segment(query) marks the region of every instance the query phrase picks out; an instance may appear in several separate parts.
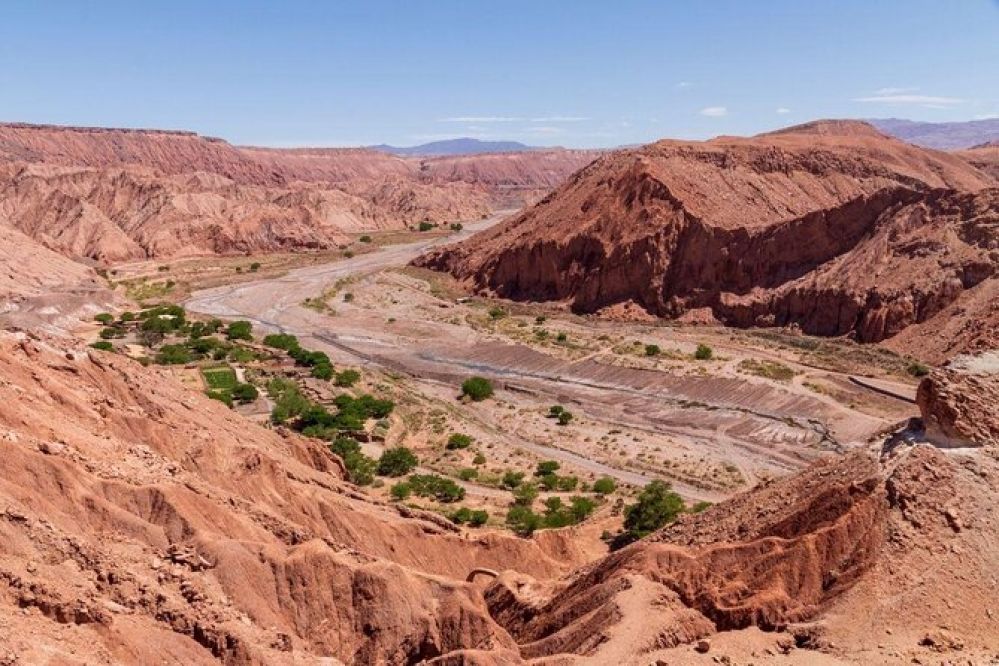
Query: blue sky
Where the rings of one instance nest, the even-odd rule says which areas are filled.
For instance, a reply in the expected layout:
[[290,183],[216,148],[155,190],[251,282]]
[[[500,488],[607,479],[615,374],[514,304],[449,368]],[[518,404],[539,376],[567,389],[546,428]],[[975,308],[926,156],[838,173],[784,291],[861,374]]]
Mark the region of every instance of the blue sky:
[[999,115],[999,3],[993,0],[662,1],[510,0],[372,0],[351,2],[21,1],[0,2],[0,120],[107,126],[183,128],[249,145],[360,145],[384,142],[403,145],[456,136],[519,140],[536,145],[615,146],[666,137],[703,138],[720,134],[747,134],[821,117],[901,117],[933,121],[962,120]]

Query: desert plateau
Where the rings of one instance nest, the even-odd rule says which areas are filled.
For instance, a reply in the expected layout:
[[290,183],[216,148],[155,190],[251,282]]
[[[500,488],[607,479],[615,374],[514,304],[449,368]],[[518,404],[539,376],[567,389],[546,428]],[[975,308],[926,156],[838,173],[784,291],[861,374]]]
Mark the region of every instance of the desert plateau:
[[[49,3],[0,9],[0,36],[21,66],[9,74],[10,115],[0,121],[0,666],[182,665],[737,666],[999,665],[999,173],[998,68],[957,68],[970,58],[999,63],[995,4],[933,5],[846,6],[554,3],[497,7],[377,0],[369,4],[226,3],[130,9]],[[821,54],[799,40],[814,31],[840,39]],[[814,86],[818,70],[845,101],[833,101]],[[909,76],[883,82],[902,53]],[[706,80],[708,70],[729,84],[728,98]]]

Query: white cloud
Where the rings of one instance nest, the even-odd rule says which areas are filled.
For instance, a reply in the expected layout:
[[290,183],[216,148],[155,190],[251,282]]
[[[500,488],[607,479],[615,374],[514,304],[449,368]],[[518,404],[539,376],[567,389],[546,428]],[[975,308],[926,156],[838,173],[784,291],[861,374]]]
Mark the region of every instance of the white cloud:
[[694,84],[688,81],[682,81],[677,83],[674,87],[677,89],[685,89],[690,87]]
[[790,109],[786,107],[779,107],[775,110],[777,114],[783,115],[791,113],[791,109]]
[[457,116],[453,117],[440,118],[439,122],[470,123],[496,123],[515,122],[522,121],[522,118],[502,116]]
[[529,122],[540,123],[567,123],[587,121],[590,118],[579,116],[548,116],[546,117],[539,117],[531,118]]
[[702,115],[710,117],[722,117],[727,115],[728,111],[726,107],[722,106],[712,106],[701,109],[699,113]]
[[987,113],[985,114],[978,114],[973,117],[974,120],[987,120],[999,118],[999,113]]
[[874,92],[874,95],[881,96],[887,96],[914,93],[920,89],[917,87],[885,87],[879,89]]
[[902,104],[933,105],[937,106],[933,108],[946,107],[963,103],[966,101],[959,98],[936,96],[908,94],[891,94],[887,95],[877,95],[865,97],[854,98],[853,101],[867,103]]
[[534,126],[526,129],[526,131],[533,134],[550,135],[563,133],[565,131],[563,128],[551,126]]

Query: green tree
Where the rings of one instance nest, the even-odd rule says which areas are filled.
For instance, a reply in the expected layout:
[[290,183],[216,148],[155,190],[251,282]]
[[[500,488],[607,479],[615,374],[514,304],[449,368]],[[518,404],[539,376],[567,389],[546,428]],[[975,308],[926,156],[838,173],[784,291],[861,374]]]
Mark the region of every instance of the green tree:
[[540,517],[532,511],[530,507],[519,505],[514,505],[508,511],[505,520],[508,527],[513,531],[520,536],[527,537],[540,527],[542,522]]
[[90,347],[100,350],[105,351],[112,351],[113,347],[112,343],[106,340],[102,340],[91,343]]
[[335,374],[335,383],[337,387],[348,388],[353,386],[361,379],[361,374],[357,370],[351,369],[346,369]]
[[399,477],[405,475],[418,465],[418,460],[414,453],[409,449],[403,446],[385,449],[378,461],[377,473],[382,476],[395,477]]
[[657,356],[662,352],[659,346],[655,344],[645,344],[645,355],[651,357]]
[[449,438],[446,444],[446,449],[451,450],[464,449],[470,447],[473,441],[471,436],[461,433],[454,433]]
[[412,486],[406,482],[399,482],[390,487],[390,493],[393,499],[397,501],[402,501],[408,498],[412,493]]
[[709,360],[713,357],[713,352],[712,348],[702,343],[698,345],[694,355],[697,360]]
[[257,388],[251,384],[247,383],[238,383],[231,391],[231,395],[233,399],[241,403],[248,403],[257,399],[259,392]]
[[560,469],[560,464],[556,461],[552,460],[538,461],[534,474],[539,477],[553,474]]
[[226,335],[229,340],[243,340],[252,341],[252,323],[244,320],[238,320],[230,323],[227,329]]
[[573,414],[568,411],[563,411],[557,416],[557,421],[560,426],[564,426],[569,424],[573,418]]
[[113,323],[115,318],[112,314],[106,312],[102,312],[94,316],[94,320],[104,325],[105,326],[109,326]]
[[563,405],[552,405],[549,409],[548,417],[552,418],[556,418],[565,411]]
[[599,494],[604,495],[612,493],[616,490],[616,483],[614,479],[610,477],[604,476],[594,482],[592,487],[593,491]]
[[525,476],[524,472],[509,470],[502,476],[501,484],[503,487],[511,490],[519,486],[522,482]]
[[492,396],[494,392],[492,384],[488,379],[478,376],[474,376],[464,381],[461,386],[462,394],[477,402],[484,400]]
[[660,480],[655,480],[648,484],[640,493],[636,503],[626,507],[624,513],[624,526],[627,531],[636,538],[641,538],[673,521],[685,508],[682,498],[676,493],[672,491],[669,484]]

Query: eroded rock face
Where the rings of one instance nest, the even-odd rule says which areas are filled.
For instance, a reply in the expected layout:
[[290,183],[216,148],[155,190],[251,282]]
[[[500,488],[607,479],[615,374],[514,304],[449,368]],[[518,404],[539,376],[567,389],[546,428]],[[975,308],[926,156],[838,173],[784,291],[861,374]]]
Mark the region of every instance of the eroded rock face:
[[[902,630],[916,636],[934,626],[936,614],[959,587],[965,606],[948,614],[948,624],[962,637],[983,637],[983,645],[999,645],[999,634],[987,628],[987,608],[994,598],[990,573],[999,555],[991,550],[972,562],[961,556],[966,548],[995,547],[999,531],[989,516],[997,491],[988,483],[997,466],[988,460],[958,464],[931,446],[920,445],[883,461],[861,451],[816,464],[801,473],[735,497],[700,514],[685,517],[656,534],[575,572],[559,585],[505,572],[485,591],[491,614],[520,645],[525,658],[569,653],[585,654],[596,663],[644,663],[661,654],[665,663],[684,663],[691,645],[708,636],[757,628],[802,634],[813,649],[836,642],[845,654],[871,634],[871,618],[877,618],[878,637]],[[898,591],[910,589],[918,604]],[[911,582],[917,571],[926,577],[918,583]]]
[[542,579],[560,575],[570,564],[550,558],[538,544],[498,533],[471,539],[421,518],[403,516],[392,506],[368,500],[344,481],[341,462],[319,442],[258,427],[163,375],[120,356],[99,352],[62,339],[0,333],[0,552],[0,656],[17,655],[21,663],[45,663],[55,646],[85,663],[296,664],[330,656],[348,664],[409,664],[471,649],[502,655],[516,654],[516,644],[491,618],[479,590],[464,578],[474,567],[502,568],[511,564]]
[[917,394],[917,401],[928,439],[939,446],[954,447],[999,445],[999,352],[990,352],[975,356],[960,356],[946,366],[935,369],[920,383]]
[[676,317],[708,307],[719,322],[739,326],[797,325],[810,334],[853,335],[864,341],[882,340],[939,312],[963,292],[999,273],[995,228],[999,222],[999,192],[992,177],[954,156],[920,149],[882,136],[862,123],[821,123],[749,139],[722,138],[703,143],[660,142],[640,149],[617,152],[595,162],[533,208],[499,227],[418,259],[419,264],[453,273],[478,289],[514,299],[568,300],[576,311],[592,312],[630,301],[658,316]]
[[404,158],[366,149],[273,149],[232,146],[224,141],[186,132],[0,124],[0,218],[44,245],[71,257],[113,261],[192,254],[234,253],[333,248],[348,241],[347,233],[402,228],[424,221],[443,223],[481,218],[497,207],[520,206],[541,196],[596,156],[592,151],[552,150],[506,155],[476,155],[447,158]]

